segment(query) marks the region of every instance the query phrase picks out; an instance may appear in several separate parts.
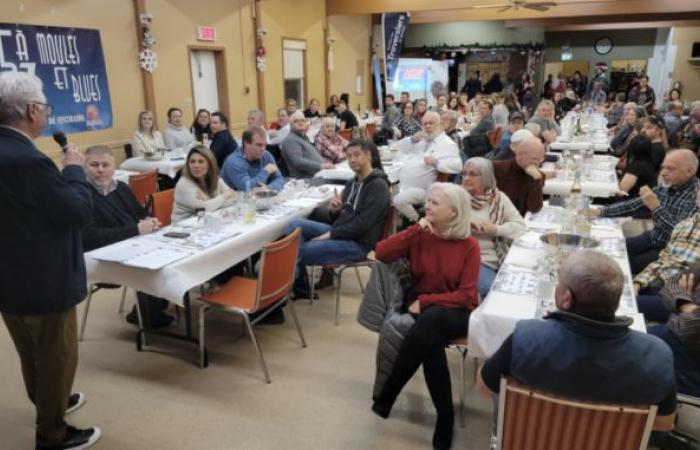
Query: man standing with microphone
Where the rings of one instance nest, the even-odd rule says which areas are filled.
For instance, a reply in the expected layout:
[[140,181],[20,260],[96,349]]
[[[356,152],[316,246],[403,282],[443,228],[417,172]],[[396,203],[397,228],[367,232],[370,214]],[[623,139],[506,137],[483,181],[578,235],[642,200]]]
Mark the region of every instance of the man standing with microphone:
[[36,410],[36,449],[83,449],[89,447],[101,437],[99,427],[81,430],[68,426],[63,417],[84,402],[83,394],[70,395],[78,360],[76,305],[86,297],[86,274],[79,230],[90,220],[92,207],[91,196],[83,167],[83,158],[75,146],[68,145],[62,156],[63,171],[59,172],[53,162],[32,143],[41,133],[52,110],[42,91],[42,82],[35,76],[27,73],[5,72],[0,75],[0,218],[0,249],[0,312],[19,354],[26,391]]

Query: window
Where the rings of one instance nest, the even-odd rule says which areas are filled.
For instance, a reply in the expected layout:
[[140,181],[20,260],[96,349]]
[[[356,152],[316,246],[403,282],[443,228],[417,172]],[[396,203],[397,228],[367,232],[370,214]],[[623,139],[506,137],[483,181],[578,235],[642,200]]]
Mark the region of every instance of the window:
[[299,109],[303,109],[305,104],[305,59],[306,41],[290,40],[285,39],[283,42],[283,59],[284,81],[284,90],[285,100],[292,98],[296,100]]

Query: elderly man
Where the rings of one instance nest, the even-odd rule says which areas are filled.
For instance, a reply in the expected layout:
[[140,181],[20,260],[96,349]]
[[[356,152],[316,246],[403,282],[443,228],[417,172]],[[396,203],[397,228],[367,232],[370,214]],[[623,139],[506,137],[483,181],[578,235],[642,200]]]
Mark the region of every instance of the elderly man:
[[[127,185],[114,179],[115,159],[112,151],[108,146],[98,145],[87,148],[85,156],[85,170],[90,184],[93,203],[93,210],[91,220],[82,230],[83,247],[88,251],[139,235],[147,234],[159,230],[160,224],[157,219],[150,217],[137,201]],[[174,318],[163,313],[168,304],[166,300],[157,298],[137,291],[138,301],[146,327],[153,328],[167,327]],[[126,317],[127,322],[138,325],[138,314],[135,306]]]
[[510,160],[494,161],[493,165],[498,187],[502,191],[509,197],[520,214],[524,216],[529,211],[535,213],[541,210],[543,205],[543,189],[545,177],[539,168],[544,160],[545,149],[541,141],[535,138],[527,138],[518,144],[514,159]]
[[[639,308],[648,320],[659,322],[665,322],[668,316],[668,312],[661,303],[661,297],[657,294],[665,284],[683,274],[694,265],[700,262],[700,209],[690,217],[679,222],[673,229],[669,242],[659,254],[657,259],[648,264],[634,279],[634,285],[635,293],[642,293],[637,298]],[[698,190],[695,199],[696,206],[700,208],[700,190]]]
[[499,392],[500,377],[510,377],[519,382],[540,390],[582,401],[659,406],[653,429],[667,432],[674,427],[676,404],[676,387],[671,349],[657,337],[629,329],[633,319],[626,317],[615,317],[625,278],[616,262],[604,254],[589,250],[573,253],[561,264],[559,279],[555,291],[556,310],[543,320],[519,320],[513,332],[494,355],[485,362],[480,371],[477,383],[481,392],[489,398]]
[[308,127],[308,122],[302,111],[296,111],[291,118],[291,131],[282,143],[282,156],[289,170],[290,176],[294,178],[312,178],[316,173],[322,169],[331,169],[335,167],[334,165],[324,161],[314,146],[309,140],[306,134]]
[[611,217],[638,216],[650,213],[654,226],[652,230],[626,240],[627,250],[633,275],[640,273],[648,264],[656,260],[660,252],[667,244],[674,228],[679,222],[689,217],[699,210],[695,200],[699,183],[695,176],[698,165],[698,160],[694,153],[687,149],[668,151],[662,164],[660,174],[663,182],[652,189],[647,186],[641,186],[638,197],[604,207],[600,209],[593,208],[589,211],[591,216]]
[[427,111],[423,117],[422,124],[422,130],[410,138],[412,145],[406,152],[409,156],[401,169],[400,176],[399,192],[394,198],[394,205],[398,212],[412,222],[418,222],[419,215],[413,205],[424,203],[426,190],[429,185],[437,180],[438,172],[449,174],[455,174],[461,171],[462,164],[457,144],[448,137],[441,128],[439,114],[433,111]]
[[33,140],[40,136],[52,109],[43,93],[41,79],[24,72],[4,72],[0,77],[0,218],[0,262],[0,311],[19,356],[26,391],[36,410],[36,449],[81,449],[91,447],[101,436],[100,428],[77,429],[67,425],[63,416],[83,405],[85,396],[78,393],[71,395],[78,357],[76,306],[87,295],[85,267],[79,230],[90,220],[92,208],[91,195],[82,164],[84,160],[75,146],[69,146],[61,156],[63,169],[60,173],[53,162],[34,145]]
[[284,140],[288,136],[291,129],[290,125],[289,116],[285,108],[279,108],[277,111],[277,124],[278,128],[275,130],[269,130],[269,145],[280,145]]
[[273,156],[265,147],[266,134],[264,129],[257,127],[251,127],[242,134],[243,147],[235,152],[231,157],[226,160],[222,169],[222,177],[225,183],[234,190],[243,191],[254,189],[269,189],[275,191],[281,191],[284,185],[284,179],[277,166]]

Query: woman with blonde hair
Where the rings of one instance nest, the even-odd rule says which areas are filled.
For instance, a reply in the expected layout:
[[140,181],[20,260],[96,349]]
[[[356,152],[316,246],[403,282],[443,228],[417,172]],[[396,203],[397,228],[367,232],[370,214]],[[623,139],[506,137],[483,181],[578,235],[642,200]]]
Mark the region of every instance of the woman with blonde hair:
[[378,243],[375,250],[376,258],[383,262],[391,262],[405,257],[410,264],[411,286],[405,298],[404,307],[416,320],[408,331],[401,345],[393,367],[381,390],[374,399],[372,410],[381,417],[387,418],[398,395],[419,367],[423,365],[426,383],[437,411],[437,422],[433,437],[433,448],[446,449],[451,447],[454,422],[454,413],[449,371],[445,354],[445,347],[451,339],[467,336],[470,312],[477,307],[477,286],[480,262],[480,253],[478,243],[470,234],[470,205],[466,194],[458,185],[447,183],[434,183],[429,187],[425,204],[426,216],[413,226]]
[[216,162],[216,158],[210,149],[200,145],[191,149],[187,156],[185,165],[182,170],[182,175],[175,188],[175,198],[171,221],[175,223],[194,215],[199,208],[208,211],[213,211],[232,204],[236,196],[235,192],[229,188],[219,176],[219,169]]
[[151,111],[146,110],[140,112],[138,116],[137,129],[133,135],[131,143],[133,156],[142,156],[145,154],[152,154],[165,147],[162,135],[155,127],[154,122],[154,117]]

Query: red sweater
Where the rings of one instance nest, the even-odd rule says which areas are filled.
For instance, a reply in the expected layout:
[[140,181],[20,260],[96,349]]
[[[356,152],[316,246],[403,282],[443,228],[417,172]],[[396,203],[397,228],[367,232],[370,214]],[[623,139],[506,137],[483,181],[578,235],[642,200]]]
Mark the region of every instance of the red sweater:
[[418,296],[421,311],[433,305],[471,310],[478,306],[477,288],[480,266],[480,250],[477,240],[472,237],[461,240],[444,240],[427,231],[422,230],[419,225],[414,225],[399,233],[391,236],[376,245],[375,254],[377,259],[384,262],[391,262],[403,257],[407,258],[410,262],[413,286]]

